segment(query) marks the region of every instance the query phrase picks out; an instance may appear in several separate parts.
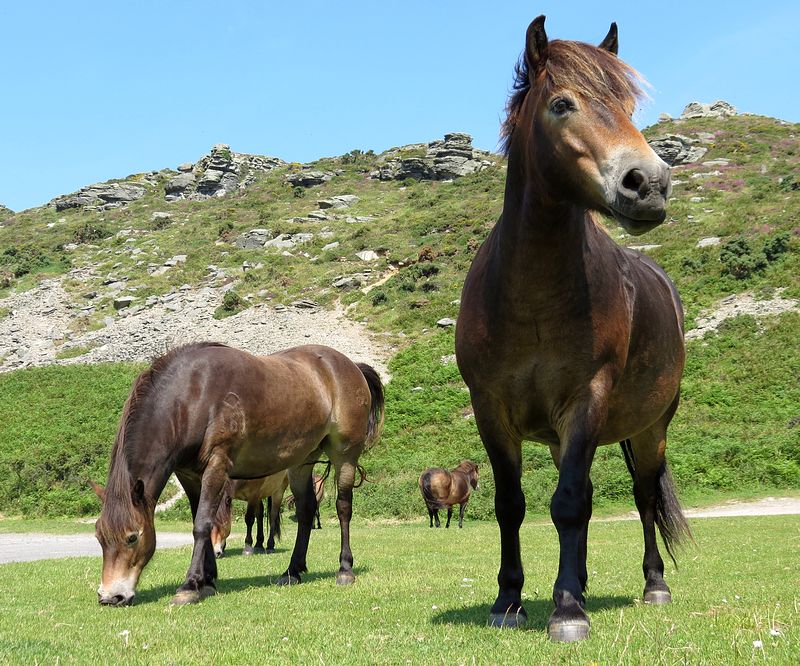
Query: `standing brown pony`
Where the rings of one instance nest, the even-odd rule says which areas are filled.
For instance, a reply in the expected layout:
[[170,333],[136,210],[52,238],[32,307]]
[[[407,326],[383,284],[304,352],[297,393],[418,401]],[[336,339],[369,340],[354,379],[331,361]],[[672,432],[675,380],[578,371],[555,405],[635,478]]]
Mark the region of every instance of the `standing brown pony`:
[[495,508],[501,534],[499,593],[490,613],[491,625],[512,627],[526,623],[527,616],[520,601],[524,581],[518,532],[526,510],[521,485],[521,441],[532,440],[547,444],[560,474],[550,513],[559,534],[560,556],[548,633],[553,640],[577,640],[589,636],[589,619],[585,611],[587,532],[592,509],[591,463],[598,445],[621,441],[633,476],[635,497],[644,530],[644,600],[662,604],[671,600],[656,542],[655,525],[659,527],[668,551],[689,531],[677,501],[665,461],[666,429],[677,408],[684,357],[682,309],[676,289],[661,268],[640,253],[618,246],[600,226],[598,212],[612,215],[628,232],[639,235],[663,222],[670,189],[670,172],[630,121],[640,91],[637,73],[617,58],[617,32],[615,23],[599,47],[568,41],[548,41],[542,15],[531,23],[504,129],[508,166],[503,213],[474,260],[464,285],[456,334],[457,363],[469,388],[477,426],[493,467],[496,489]]
[[478,466],[473,461],[464,460],[457,467],[450,471],[443,468],[429,468],[419,477],[419,486],[428,510],[431,529],[435,524],[438,529],[440,524],[438,510],[447,506],[447,519],[445,527],[449,528],[454,504],[460,504],[459,523],[459,528],[463,528],[463,519],[466,505],[473,489],[478,489]]
[[341,536],[340,567],[336,577],[338,585],[354,583],[349,534],[354,480],[359,456],[378,436],[383,423],[383,391],[379,375],[368,365],[355,363],[331,348],[313,345],[298,347],[260,358],[220,344],[204,343],[180,347],[155,361],[135,382],[124,409],[112,452],[107,488],[94,487],[104,504],[95,531],[103,551],[103,571],[98,593],[100,604],[125,605],[132,602],[139,576],[155,550],[154,506],[173,470],[187,493],[194,520],[194,548],[187,576],[171,603],[177,604],[195,603],[216,591],[217,566],[209,535],[226,480],[259,478],[288,469],[289,482],[297,502],[298,530],[289,566],[277,584],[297,584],[306,570],[306,557],[315,503],[311,481],[312,464],[324,452],[334,466]]
[[[284,471],[268,476],[262,479],[227,481],[214,521],[211,533],[212,547],[217,558],[224,557],[227,540],[230,534],[232,525],[232,499],[244,500],[247,504],[245,516],[246,534],[243,551],[244,555],[275,553],[275,539],[281,539],[280,515],[281,511],[281,503],[288,484],[288,472]],[[268,524],[269,528],[266,549],[264,547],[264,498],[267,498]],[[253,543],[252,528],[255,521],[257,526],[255,547]]]

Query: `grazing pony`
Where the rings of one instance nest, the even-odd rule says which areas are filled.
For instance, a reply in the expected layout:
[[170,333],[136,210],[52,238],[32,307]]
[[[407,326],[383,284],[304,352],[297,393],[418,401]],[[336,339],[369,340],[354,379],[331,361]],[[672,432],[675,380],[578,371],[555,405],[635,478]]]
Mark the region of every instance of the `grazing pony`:
[[341,529],[340,567],[336,577],[337,584],[354,583],[349,533],[352,510],[352,491],[360,454],[376,439],[383,425],[383,388],[378,374],[368,365],[355,363],[331,348],[311,344],[260,357],[216,343],[199,343],[178,348],[158,359],[135,382],[125,405],[111,456],[107,488],[94,485],[103,505],[95,530],[103,552],[103,570],[98,593],[99,603],[118,606],[132,603],[139,576],[155,550],[154,506],[170,474],[174,471],[188,496],[194,520],[194,548],[186,578],[173,599],[172,604],[194,603],[216,592],[217,565],[210,539],[213,522],[227,479],[256,479],[288,470],[289,483],[297,502],[298,530],[289,566],[276,583],[285,585],[301,583],[301,573],[306,571],[306,557],[315,503],[311,480],[312,464],[324,453],[334,466],[337,491],[336,507]]
[[663,222],[671,187],[669,170],[630,121],[640,92],[637,73],[617,57],[616,23],[599,47],[573,41],[548,41],[542,15],[530,23],[504,130],[508,163],[503,213],[476,255],[465,280],[456,332],[456,353],[459,370],[469,388],[477,427],[493,468],[496,489],[495,506],[501,540],[499,592],[488,619],[491,625],[509,627],[525,624],[527,617],[520,598],[524,581],[518,532],[526,509],[521,484],[522,440],[532,440],[548,445],[560,477],[549,508],[559,536],[560,554],[548,632],[552,640],[572,641],[588,637],[590,622],[585,610],[587,534],[592,507],[590,468],[597,446],[620,441],[633,478],[633,490],[644,531],[644,601],[667,604],[671,598],[656,540],[657,524],[668,552],[690,532],[677,500],[665,458],[667,427],[677,408],[684,361],[683,312],[677,291],[663,270],[643,254],[617,245],[599,223],[600,213],[612,216],[627,231],[638,236]]
[[[211,536],[212,546],[217,559],[224,556],[227,539],[230,535],[232,524],[232,499],[244,500],[247,504],[245,516],[246,534],[243,555],[275,553],[275,539],[281,539],[281,528],[280,523],[281,503],[288,484],[288,472],[284,471],[260,479],[246,480],[230,480],[226,483],[212,529]],[[264,547],[264,498],[267,498],[269,529],[266,551]],[[253,545],[252,526],[257,519],[257,530],[255,546]]]
[[[325,496],[324,484],[330,470],[327,470],[322,476],[315,473],[312,476],[312,480],[316,502],[315,518],[316,522],[316,529],[321,529],[320,516],[320,505]],[[289,495],[286,499],[286,506],[291,509],[295,507],[295,500],[293,495]],[[312,522],[312,530],[315,526],[313,520]],[[357,484],[356,487],[361,484]]]
[[447,519],[445,527],[449,528],[454,504],[460,504],[459,521],[459,528],[463,528],[463,519],[466,505],[470,497],[472,490],[478,488],[478,465],[471,461],[465,459],[457,467],[449,471],[443,468],[430,468],[424,471],[419,479],[419,486],[428,510],[431,529],[434,525],[440,527],[438,510],[447,507]]

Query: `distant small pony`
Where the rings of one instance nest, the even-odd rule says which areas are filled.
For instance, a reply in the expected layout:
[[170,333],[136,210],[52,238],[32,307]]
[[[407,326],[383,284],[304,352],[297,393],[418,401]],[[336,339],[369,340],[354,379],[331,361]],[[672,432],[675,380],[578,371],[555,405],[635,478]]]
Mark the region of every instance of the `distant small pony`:
[[[321,503],[325,496],[324,484],[329,472],[329,468],[323,475],[313,474],[312,479],[313,486],[316,503],[315,517],[316,521],[316,529],[321,529],[320,516],[320,512],[319,508]],[[293,509],[295,506],[295,499],[293,495],[289,495],[286,499],[285,503],[288,509]],[[314,525],[312,520],[312,529],[314,529]]]
[[[211,540],[216,558],[224,557],[227,540],[231,532],[232,520],[232,499],[244,500],[248,504],[245,515],[246,533],[243,555],[275,553],[275,539],[281,539],[280,517],[282,500],[289,483],[288,472],[284,471],[260,479],[246,480],[229,480],[224,489],[222,498],[212,527]],[[269,528],[266,550],[264,546],[264,498],[267,498]],[[257,519],[257,528],[255,546],[253,545],[252,526]]]
[[473,489],[478,489],[478,465],[471,461],[465,459],[457,467],[449,471],[443,468],[429,468],[420,476],[419,485],[428,510],[431,528],[440,526],[438,511],[447,506],[447,519],[445,527],[449,528],[454,504],[460,504],[459,523],[459,528],[463,528],[463,519],[466,505]]

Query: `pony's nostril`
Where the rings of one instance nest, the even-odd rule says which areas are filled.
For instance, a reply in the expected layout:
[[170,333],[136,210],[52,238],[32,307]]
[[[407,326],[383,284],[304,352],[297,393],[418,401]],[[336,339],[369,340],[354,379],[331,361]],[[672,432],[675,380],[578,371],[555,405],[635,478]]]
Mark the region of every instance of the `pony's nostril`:
[[622,187],[627,190],[641,194],[641,189],[647,185],[647,179],[644,173],[638,169],[631,169],[624,177],[622,181]]

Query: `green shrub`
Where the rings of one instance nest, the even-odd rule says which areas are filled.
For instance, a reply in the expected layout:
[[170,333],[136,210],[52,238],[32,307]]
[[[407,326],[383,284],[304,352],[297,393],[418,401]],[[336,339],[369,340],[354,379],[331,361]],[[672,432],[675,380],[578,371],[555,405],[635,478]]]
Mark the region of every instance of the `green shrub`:
[[96,222],[87,221],[80,225],[75,231],[73,235],[73,242],[80,244],[83,243],[88,243],[109,237],[111,234],[106,225]]

